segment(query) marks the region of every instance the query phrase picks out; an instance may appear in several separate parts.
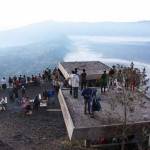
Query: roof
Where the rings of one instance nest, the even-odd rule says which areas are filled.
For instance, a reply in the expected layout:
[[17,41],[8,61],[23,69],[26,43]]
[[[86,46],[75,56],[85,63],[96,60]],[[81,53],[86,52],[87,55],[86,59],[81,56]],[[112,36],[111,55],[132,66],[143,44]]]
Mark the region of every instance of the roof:
[[104,74],[102,73],[106,70],[107,72],[110,68],[110,67],[99,61],[84,61],[80,62],[60,62],[58,66],[59,70],[61,71],[65,78],[68,78],[72,71],[73,70],[76,68],[78,69],[78,74],[81,74],[83,69],[85,69],[87,74],[87,79],[96,79],[99,75]]

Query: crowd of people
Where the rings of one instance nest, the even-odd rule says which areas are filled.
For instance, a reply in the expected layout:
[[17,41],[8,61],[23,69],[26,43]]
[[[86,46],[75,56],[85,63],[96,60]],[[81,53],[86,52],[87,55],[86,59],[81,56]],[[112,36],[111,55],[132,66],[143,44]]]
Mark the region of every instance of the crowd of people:
[[[44,83],[45,82],[51,82],[56,92],[58,92],[59,88],[69,85],[70,89],[70,95],[76,100],[79,96],[79,90],[84,99],[84,113],[87,114],[87,111],[92,117],[94,111],[98,111],[101,109],[100,100],[100,94],[97,98],[97,89],[92,87],[93,88],[89,87],[89,82],[87,79],[87,74],[85,69],[83,69],[80,75],[77,68],[74,69],[67,80],[63,79],[58,69],[56,67],[52,72],[50,68],[46,68],[41,74],[29,76],[23,75],[11,77],[9,77],[7,81],[5,77],[4,76],[1,80],[1,87],[4,91],[8,87],[12,89],[9,93],[9,98],[12,100],[18,101],[19,96],[18,92],[20,89],[21,93],[21,97],[25,98],[26,99],[22,101],[28,101],[28,99],[26,93],[26,88],[31,85],[40,85]],[[99,76],[95,83],[95,87],[97,85],[99,86],[101,90],[101,94],[102,94],[111,89],[116,89],[121,90],[124,86],[126,90],[130,90],[133,92],[140,87],[141,84],[145,84],[145,80],[146,74],[145,67],[141,73],[139,69],[135,68],[133,63],[131,63],[130,67],[123,67],[119,65],[117,66],[112,66],[109,71],[104,70],[103,74]],[[43,91],[43,97],[48,97],[45,95],[48,95],[48,92],[45,88]],[[37,96],[35,96],[38,105],[35,105],[36,109],[39,104],[37,100]]]
[[[28,76],[24,75],[9,77],[7,81],[5,77],[2,78],[1,83],[1,89],[5,94],[6,89],[9,89],[7,90],[9,94],[9,95],[7,94],[3,97],[0,98],[0,109],[3,110],[7,110],[7,95],[9,100],[9,101],[14,102],[21,106],[21,107],[25,114],[29,115],[32,114],[32,110],[38,110],[39,108],[41,99],[48,100],[49,97],[55,94],[54,92],[55,90],[54,88],[56,88],[55,81],[58,77],[58,71],[56,67],[52,72],[50,68],[46,68],[42,73],[42,74]],[[29,87],[31,87],[32,86],[40,86],[42,90],[42,94],[35,95],[35,97],[33,101],[33,105],[31,107],[31,99],[26,92]],[[47,83],[52,83],[52,85],[53,89],[50,92],[49,88],[51,87],[45,87],[44,84]]]
[[99,99],[96,97],[97,89],[95,88],[91,88],[87,86],[87,74],[85,69],[83,69],[81,74],[79,76],[78,71],[78,70],[79,69],[75,68],[70,75],[69,79],[68,77],[68,81],[70,88],[70,95],[72,95],[74,99],[77,99],[79,95],[78,96],[79,88],[81,89],[81,94],[84,98],[84,112],[86,115],[88,111],[88,115],[89,113],[91,117],[94,117],[94,111],[98,111],[102,108],[101,107],[99,102],[100,98]]
[[[137,68],[135,68],[133,62],[132,62],[130,66],[131,67],[124,67],[120,65],[114,66],[113,64],[112,68],[109,69],[111,70],[104,70],[103,74],[99,76],[99,77],[96,82],[95,86],[96,86],[100,87],[101,91],[101,94],[105,94],[107,90],[109,95],[109,90],[115,90],[119,91],[123,90],[124,87],[126,91],[127,90],[130,90],[131,92],[135,92],[139,87],[145,84],[150,79],[145,79],[146,75],[146,72],[145,67],[142,72]],[[100,110],[101,107],[99,102],[100,98],[100,94],[97,98],[97,92],[96,88],[92,88],[88,86],[89,82],[87,79],[87,74],[85,69],[84,68],[81,74],[78,73],[78,69],[76,68],[75,68],[70,75],[68,79],[68,81],[70,88],[70,95],[72,95],[74,99],[77,99],[78,97],[78,93],[81,89],[81,94],[84,98],[84,113],[87,114],[87,109],[89,114],[93,114],[94,111],[96,111]]]
[[[12,77],[9,77],[8,80],[8,85],[9,87],[13,87],[16,86],[18,88],[22,86],[25,86],[29,84],[35,84],[35,85],[40,83],[43,79],[44,82],[44,80],[49,81],[51,80],[51,70],[47,68],[48,69],[44,70],[42,74],[39,73],[38,75],[30,75],[32,76],[21,75],[17,77],[16,75]],[[7,82],[5,77],[3,77],[3,79],[1,81],[2,89],[6,89],[7,85]]]

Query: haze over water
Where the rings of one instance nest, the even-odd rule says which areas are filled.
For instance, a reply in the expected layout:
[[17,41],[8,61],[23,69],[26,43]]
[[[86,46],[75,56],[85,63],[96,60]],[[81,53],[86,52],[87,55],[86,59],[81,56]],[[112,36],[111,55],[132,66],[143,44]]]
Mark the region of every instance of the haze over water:
[[81,61],[98,60],[111,65],[112,64],[120,63],[121,64],[129,64],[133,61],[135,65],[142,68],[146,67],[148,72],[149,70],[150,72],[150,58],[149,60],[150,52],[150,37],[127,37],[99,36],[71,36],[69,37],[72,42],[72,46],[70,52],[66,54],[66,55],[64,59],[66,61]]

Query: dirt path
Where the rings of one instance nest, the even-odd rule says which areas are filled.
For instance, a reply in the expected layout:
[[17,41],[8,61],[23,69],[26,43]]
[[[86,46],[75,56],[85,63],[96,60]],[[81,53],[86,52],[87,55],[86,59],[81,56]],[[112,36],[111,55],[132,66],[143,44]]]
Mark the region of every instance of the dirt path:
[[[0,112],[0,150],[48,150],[52,149],[53,150],[57,150],[62,149],[62,144],[60,143],[64,140],[68,139],[65,126],[62,115],[61,111],[47,111],[46,112],[47,108],[42,108],[37,112],[33,112],[33,115],[29,116],[24,116],[21,112],[20,106],[14,102],[11,102],[9,99],[8,104],[8,110],[4,112]],[[44,88],[38,87],[30,87],[28,88],[27,89],[27,94],[30,98],[34,98],[36,94],[38,94]],[[60,109],[59,104],[57,98],[57,96],[55,96],[55,104],[50,103],[48,107],[49,108],[53,109],[54,108]],[[9,88],[8,90],[0,92],[0,96],[5,95],[3,96],[8,96]],[[48,88],[51,87],[47,85]]]

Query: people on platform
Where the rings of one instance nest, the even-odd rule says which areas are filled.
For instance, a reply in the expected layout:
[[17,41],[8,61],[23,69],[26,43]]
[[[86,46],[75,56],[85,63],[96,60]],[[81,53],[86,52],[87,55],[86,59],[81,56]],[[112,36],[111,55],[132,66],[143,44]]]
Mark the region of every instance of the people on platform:
[[96,111],[100,111],[101,107],[99,100],[100,102],[100,95],[99,98],[97,98],[96,93],[97,93],[97,89],[96,88],[92,88],[88,87],[89,88],[84,88],[82,91],[82,95],[84,98],[84,112],[86,115],[88,110],[88,114],[92,117],[94,117],[94,112]]
[[80,80],[81,84],[81,89],[82,91],[85,87],[86,89],[87,79],[86,80],[87,75],[85,69],[83,69],[83,71],[80,76],[81,82]]
[[72,83],[73,77],[75,73],[75,71],[72,71],[72,72],[69,77],[68,80],[69,85],[70,89],[70,95],[72,95],[73,88],[72,87]]
[[108,77],[106,73],[106,72],[105,70],[101,77],[100,81],[101,87],[101,93],[105,93],[106,91],[107,86],[108,82]]
[[87,110],[90,115],[92,112],[91,104],[92,98],[91,99],[92,93],[92,89],[90,88],[84,88],[82,92],[82,96],[84,97],[84,113],[87,114]]
[[78,75],[76,71],[76,73],[74,72],[73,76],[71,78],[71,84],[73,91],[73,96],[75,99],[78,98],[79,82],[79,75]]

